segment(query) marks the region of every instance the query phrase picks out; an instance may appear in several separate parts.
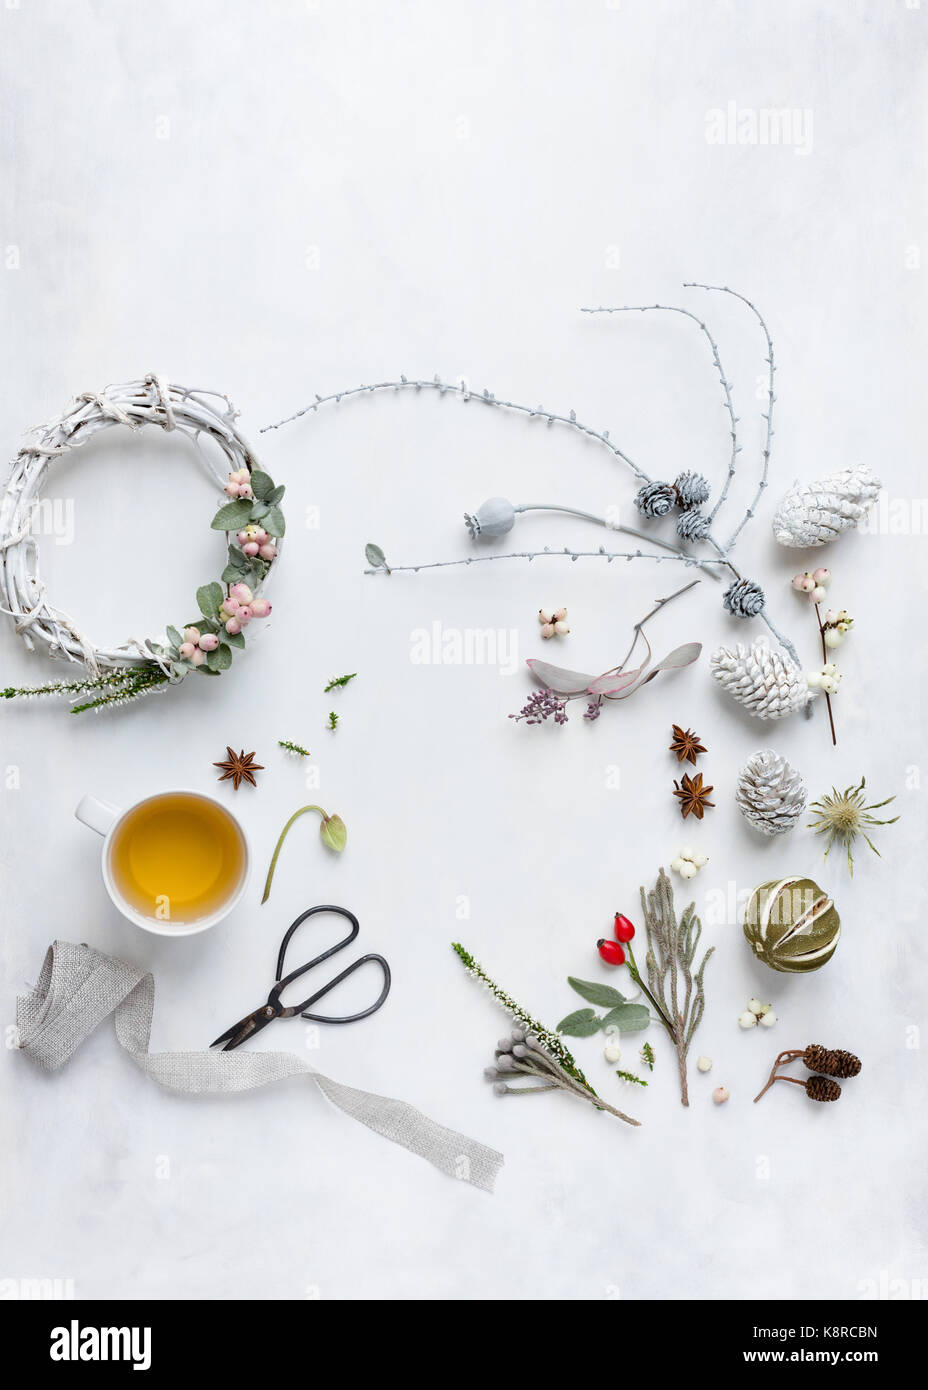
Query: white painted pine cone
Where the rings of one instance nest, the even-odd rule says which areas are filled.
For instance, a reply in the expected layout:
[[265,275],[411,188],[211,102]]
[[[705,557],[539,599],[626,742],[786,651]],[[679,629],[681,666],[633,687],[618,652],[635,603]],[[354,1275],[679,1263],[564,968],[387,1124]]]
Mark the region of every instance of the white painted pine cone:
[[819,480],[804,484],[795,483],[783,500],[773,520],[773,529],[776,540],[784,546],[795,548],[819,546],[827,543],[843,532],[856,526],[876,500],[882,485],[865,463],[835,472]]
[[771,650],[763,639],[756,639],[749,648],[739,643],[733,648],[721,647],[712,654],[710,668],[714,677],[729,695],[747,708],[750,713],[762,719],[773,719],[785,717],[804,707],[811,697],[804,671],[784,653]]
[[806,804],[806,789],[801,776],[785,759],[769,748],[754,753],[740,773],[735,796],[736,803],[742,814],[753,827],[766,835],[771,836],[786,832],[794,826],[802,814]]

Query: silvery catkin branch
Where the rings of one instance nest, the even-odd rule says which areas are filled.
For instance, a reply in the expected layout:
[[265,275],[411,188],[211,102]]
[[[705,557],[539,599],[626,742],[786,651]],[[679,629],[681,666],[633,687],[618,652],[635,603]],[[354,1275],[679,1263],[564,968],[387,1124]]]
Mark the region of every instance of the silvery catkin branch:
[[681,1087],[681,1103],[688,1107],[687,1057],[691,1041],[705,1010],[704,972],[715,947],[709,947],[695,972],[693,968],[702,930],[700,919],[695,914],[695,904],[691,902],[677,922],[672,886],[666,872],[661,867],[655,887],[649,894],[640,888],[642,911],[648,944],[646,958],[647,983],[642,979],[630,942],[625,946],[630,973],[657,1012],[659,1020],[673,1043],[677,1054]]

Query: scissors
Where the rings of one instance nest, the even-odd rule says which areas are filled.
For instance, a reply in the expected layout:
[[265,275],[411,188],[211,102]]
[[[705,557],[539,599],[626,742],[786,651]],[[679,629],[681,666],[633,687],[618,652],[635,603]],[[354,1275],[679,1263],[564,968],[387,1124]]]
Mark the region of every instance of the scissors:
[[[281,994],[288,985],[327,959],[348,946],[359,933],[359,920],[346,908],[330,905],[319,905],[306,910],[289,927],[282,940],[277,962],[275,983],[268,996],[267,1003],[240,1020],[218,1037],[210,1046],[224,1045],[222,1050],[233,1050],[277,1018],[291,1018],[297,1016],[314,1021],[341,1024],[360,1020],[376,1012],[384,1002],[391,987],[391,974],[387,959],[375,953],[363,955],[299,1005],[285,1006],[280,1001]],[[377,961],[383,972],[383,986],[377,999],[368,1007],[351,1015],[336,1017],[307,1012],[309,1008],[368,961]],[[318,913],[333,913],[341,915],[351,923],[351,930],[341,941],[290,973],[283,975],[285,955],[292,936],[304,921]]]

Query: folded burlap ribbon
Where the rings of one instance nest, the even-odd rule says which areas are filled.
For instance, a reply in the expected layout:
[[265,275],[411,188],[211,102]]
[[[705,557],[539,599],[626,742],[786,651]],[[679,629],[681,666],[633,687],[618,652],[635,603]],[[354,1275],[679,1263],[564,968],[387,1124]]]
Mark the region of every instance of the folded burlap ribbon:
[[290,1076],[305,1074],[336,1107],[381,1135],[419,1155],[445,1173],[491,1192],[503,1158],[500,1153],[435,1123],[405,1102],[361,1091],[330,1080],[293,1053],[255,1051],[149,1053],[149,1045],[155,993],[152,975],[82,944],[56,941],[47,951],[38,981],[30,993],[17,999],[18,1048],[47,1070],[59,1069],[101,1021],[113,1013],[117,1040],[144,1073],[170,1090],[185,1093],[211,1093],[247,1091]]

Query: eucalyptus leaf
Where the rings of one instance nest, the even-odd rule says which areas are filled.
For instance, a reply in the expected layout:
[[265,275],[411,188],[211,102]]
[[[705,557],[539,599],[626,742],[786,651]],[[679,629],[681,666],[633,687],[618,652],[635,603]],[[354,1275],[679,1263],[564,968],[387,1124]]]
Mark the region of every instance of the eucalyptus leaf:
[[626,1003],[625,996],[612,987],[601,983],[584,981],[575,977],[568,977],[568,984],[589,1003],[609,1008]]
[[263,501],[255,501],[252,506],[250,514],[250,522],[257,522],[262,520],[267,517],[271,509],[269,505]]
[[230,633],[226,632],[223,638],[223,642],[231,646],[238,648],[245,648],[245,637],[243,633]]
[[218,510],[211,523],[211,528],[228,532],[237,531],[249,523],[253,502],[249,499],[237,499],[226,504]]
[[255,470],[251,472],[250,481],[252,492],[255,498],[263,502],[267,501],[270,493],[274,490],[273,479],[265,471]]
[[598,1032],[601,1026],[601,1021],[595,1014],[593,1009],[589,1008],[575,1011],[564,1018],[556,1027],[556,1031],[569,1036],[580,1037],[590,1036]]
[[210,670],[218,672],[228,669],[232,663],[232,653],[230,648],[225,642],[221,642],[218,647],[207,654],[206,663]]
[[169,625],[166,630],[166,634],[175,648],[179,648],[183,641],[184,640],[182,634],[175,628]]
[[528,659],[526,663],[536,678],[547,688],[559,694],[579,694],[589,689],[596,678],[594,676],[562,668],[538,659]]
[[271,506],[278,505],[285,495],[286,489],[285,485],[278,485],[272,490],[264,500]]
[[365,555],[369,564],[375,568],[384,567],[386,562],[383,550],[377,545],[373,543],[368,543],[365,548]]
[[620,1032],[632,1032],[647,1028],[650,1022],[650,1011],[646,1005],[631,1003],[623,1003],[609,1011],[600,1022],[603,1027],[613,1026],[618,1028]]
[[218,620],[219,612],[224,596],[221,585],[215,581],[198,588],[196,596],[197,602],[203,615],[212,620]]
[[272,506],[269,510],[264,518],[264,525],[266,530],[274,537],[279,539],[284,536],[286,528],[285,518],[280,508],[276,506]]

